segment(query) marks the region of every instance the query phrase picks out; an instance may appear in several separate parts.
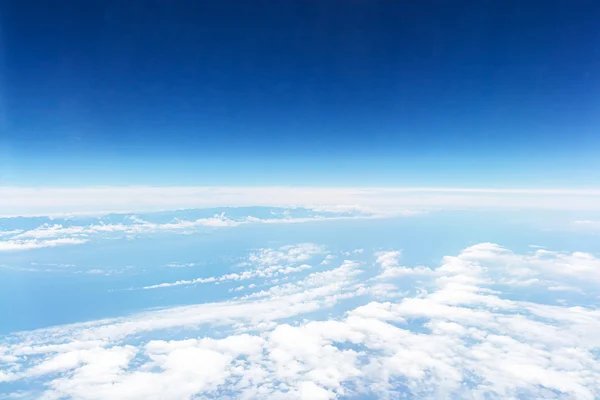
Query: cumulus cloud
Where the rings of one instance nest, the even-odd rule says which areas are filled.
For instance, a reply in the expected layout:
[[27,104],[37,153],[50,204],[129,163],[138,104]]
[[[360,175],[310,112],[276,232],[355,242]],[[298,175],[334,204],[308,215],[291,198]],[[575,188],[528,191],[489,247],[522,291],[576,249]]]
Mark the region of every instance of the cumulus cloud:
[[498,245],[490,243],[483,243],[466,249],[461,255],[461,259],[469,261],[475,261],[486,268],[491,269],[493,274],[501,284],[505,280],[526,282],[536,278],[536,282],[550,282],[557,280],[564,282],[576,282],[578,286],[590,281],[600,282],[600,260],[590,253],[580,252],[567,253],[538,249],[532,254],[520,255]]
[[401,251],[394,251],[380,252],[376,253],[376,262],[381,267],[382,271],[375,279],[386,279],[395,278],[412,275],[414,276],[419,275],[430,275],[434,273],[430,268],[421,266],[413,267],[411,268],[400,265]]
[[355,249],[351,251],[344,251],[343,250],[342,255],[347,256],[351,256],[360,254],[364,253],[364,249],[360,248],[361,249]]
[[334,255],[328,254],[323,260],[320,264],[323,265],[327,265],[331,263],[336,257]]
[[387,269],[393,267],[399,266],[399,259],[401,255],[401,251],[394,251],[380,252],[376,253],[377,258],[376,261],[383,269]]
[[[330,399],[348,397],[397,398],[553,398],[594,399],[600,390],[600,338],[600,313],[595,306],[567,306],[535,302],[515,295],[522,286],[512,285],[502,278],[509,273],[514,283],[534,278],[546,283],[563,277],[576,282],[592,275],[599,259],[588,253],[566,253],[541,250],[522,255],[488,242],[466,248],[457,255],[444,257],[439,266],[430,269],[424,288],[401,294],[394,283],[403,277],[395,275],[368,281],[359,278],[367,272],[358,261],[347,260],[330,269],[313,272],[298,280],[246,295],[236,300],[151,311],[128,317],[77,324],[15,334],[0,341],[0,382],[41,382],[34,397],[49,399],[153,399],[212,398]],[[293,246],[286,250],[268,249],[255,252],[254,265],[270,265],[273,260],[292,260],[302,266],[306,249],[297,252]],[[402,268],[398,251],[376,254],[381,272]],[[176,329],[185,330],[188,339],[163,337]],[[342,303],[347,305],[344,312],[333,314],[322,311],[337,309]],[[198,330],[202,325],[210,328],[211,335]],[[387,300],[376,298],[389,293]],[[502,291],[509,287],[510,297]]]

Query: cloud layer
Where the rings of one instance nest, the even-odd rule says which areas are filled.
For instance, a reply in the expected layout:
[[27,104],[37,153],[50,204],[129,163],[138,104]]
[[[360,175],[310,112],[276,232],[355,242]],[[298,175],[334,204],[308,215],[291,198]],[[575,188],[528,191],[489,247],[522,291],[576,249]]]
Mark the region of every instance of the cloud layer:
[[136,211],[152,211],[185,208],[199,208],[221,206],[258,206],[281,207],[297,206],[313,208],[320,207],[324,210],[359,210],[397,215],[409,210],[482,208],[490,209],[600,210],[600,189],[581,190],[567,189],[544,190],[443,188],[348,188],[288,187],[100,187],[78,188],[26,188],[6,187],[0,189],[0,209],[3,215],[44,215],[66,213],[98,213]]
[[[76,219],[62,218],[62,223],[52,220],[34,228],[26,230],[20,229],[0,230],[0,252],[7,251],[27,250],[64,245],[82,244],[96,238],[134,238],[138,236],[160,233],[193,234],[201,230],[225,228],[253,224],[289,224],[352,219],[377,218],[381,216],[372,214],[342,211],[330,212],[323,212],[306,209],[295,209],[296,212],[305,212],[303,216],[292,215],[289,209],[268,209],[272,214],[268,217],[259,217],[251,215],[233,217],[221,212],[209,217],[187,219],[173,218],[167,222],[153,222],[147,221],[134,214],[111,215],[120,217],[119,222],[106,222],[101,217],[88,224],[81,224]],[[156,213],[148,213],[148,217],[156,217]],[[205,210],[186,210],[190,212]],[[265,211],[262,207],[259,211]]]
[[[445,257],[437,267],[402,266],[400,251],[378,252],[371,261],[336,258],[322,246],[307,244],[260,250],[249,255],[244,265],[250,271],[278,270],[305,264],[313,267],[290,275],[296,279],[249,291],[245,288],[241,297],[221,302],[150,311],[128,317],[55,327],[6,336],[0,343],[0,390],[7,393],[19,383],[29,382],[29,392],[14,390],[12,394],[47,399],[155,399],[214,398],[331,399],[358,395],[370,398],[397,398],[403,396],[422,398],[554,398],[593,399],[600,390],[599,338],[600,318],[597,303],[600,260],[588,253],[565,253],[542,250],[520,255],[493,243],[483,243],[466,248],[457,255]],[[577,288],[575,303],[555,297],[559,281],[562,286]],[[527,295],[534,289],[545,294],[534,301]]]

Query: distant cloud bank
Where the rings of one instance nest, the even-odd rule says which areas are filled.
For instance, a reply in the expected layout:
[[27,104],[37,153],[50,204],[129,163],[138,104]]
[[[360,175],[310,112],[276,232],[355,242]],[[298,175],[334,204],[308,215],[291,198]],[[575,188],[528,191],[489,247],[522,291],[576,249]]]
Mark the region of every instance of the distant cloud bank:
[[0,188],[0,216],[60,215],[65,214],[100,214],[113,212],[173,210],[177,209],[225,206],[238,207],[244,206],[307,207],[324,210],[353,210],[382,213],[391,215],[437,209],[523,209],[568,210],[600,210],[600,189],[579,190],[573,189],[550,189],[546,190],[466,188],[404,188],[398,187],[376,188],[273,187],[178,187],[116,186],[111,187],[53,188],[38,188],[8,187]]

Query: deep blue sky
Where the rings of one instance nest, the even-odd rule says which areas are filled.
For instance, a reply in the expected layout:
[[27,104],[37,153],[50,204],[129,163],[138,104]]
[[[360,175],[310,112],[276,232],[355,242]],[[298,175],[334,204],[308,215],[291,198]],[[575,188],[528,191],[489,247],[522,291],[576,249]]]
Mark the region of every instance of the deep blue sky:
[[0,185],[157,184],[372,184],[458,186],[600,186],[600,4],[596,1],[172,1],[55,1],[1,0],[0,5]]

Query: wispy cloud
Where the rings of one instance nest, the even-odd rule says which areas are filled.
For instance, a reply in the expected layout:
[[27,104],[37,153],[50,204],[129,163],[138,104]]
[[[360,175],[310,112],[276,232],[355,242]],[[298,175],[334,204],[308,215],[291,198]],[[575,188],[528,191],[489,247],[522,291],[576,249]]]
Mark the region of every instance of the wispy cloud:
[[169,264],[165,264],[164,267],[171,268],[188,268],[197,266],[197,264],[195,263],[167,263]]
[[313,256],[325,253],[325,249],[321,246],[310,243],[305,243],[297,245],[285,246],[278,249],[261,249],[248,257],[248,261],[242,264],[253,267],[242,271],[226,274],[219,276],[215,276],[170,282],[144,286],[143,289],[155,289],[186,285],[233,281],[240,281],[257,278],[268,278],[300,272],[311,268],[309,264],[299,264],[299,263],[310,260]]
[[80,225],[44,224],[34,229],[6,231],[0,232],[0,251],[15,250],[24,250],[63,244],[74,244],[85,243],[92,238],[113,237],[118,234],[128,238],[155,233],[193,234],[203,229],[217,229],[252,224],[286,224],[330,221],[347,219],[368,218],[377,217],[370,215],[354,215],[350,216],[342,215],[316,215],[308,217],[292,217],[285,215],[279,218],[259,218],[252,216],[239,217],[234,219],[221,213],[208,218],[202,218],[190,220],[175,219],[171,222],[163,223],[154,223],[143,220],[133,215],[128,216],[128,223],[108,223],[100,222],[88,225]]
[[82,244],[87,242],[87,239],[73,238],[58,238],[60,239],[39,240],[41,239],[21,240],[14,240],[0,241],[0,251],[14,251],[35,249],[58,246],[67,245]]
[[573,221],[573,225],[578,228],[583,229],[600,230],[600,221],[594,220],[575,220],[577,221]]
[[59,224],[50,225],[46,224],[34,229],[22,232],[14,236],[13,239],[34,238],[46,238],[64,236],[76,236],[87,237],[91,235],[116,233],[137,234],[145,234],[163,231],[164,232],[192,232],[201,227],[228,227],[237,226],[245,222],[242,221],[235,221],[226,217],[223,213],[210,218],[202,218],[191,221],[183,220],[177,220],[167,223],[152,223],[138,219],[134,219],[132,224],[108,224],[100,223],[87,226],[63,226]]

